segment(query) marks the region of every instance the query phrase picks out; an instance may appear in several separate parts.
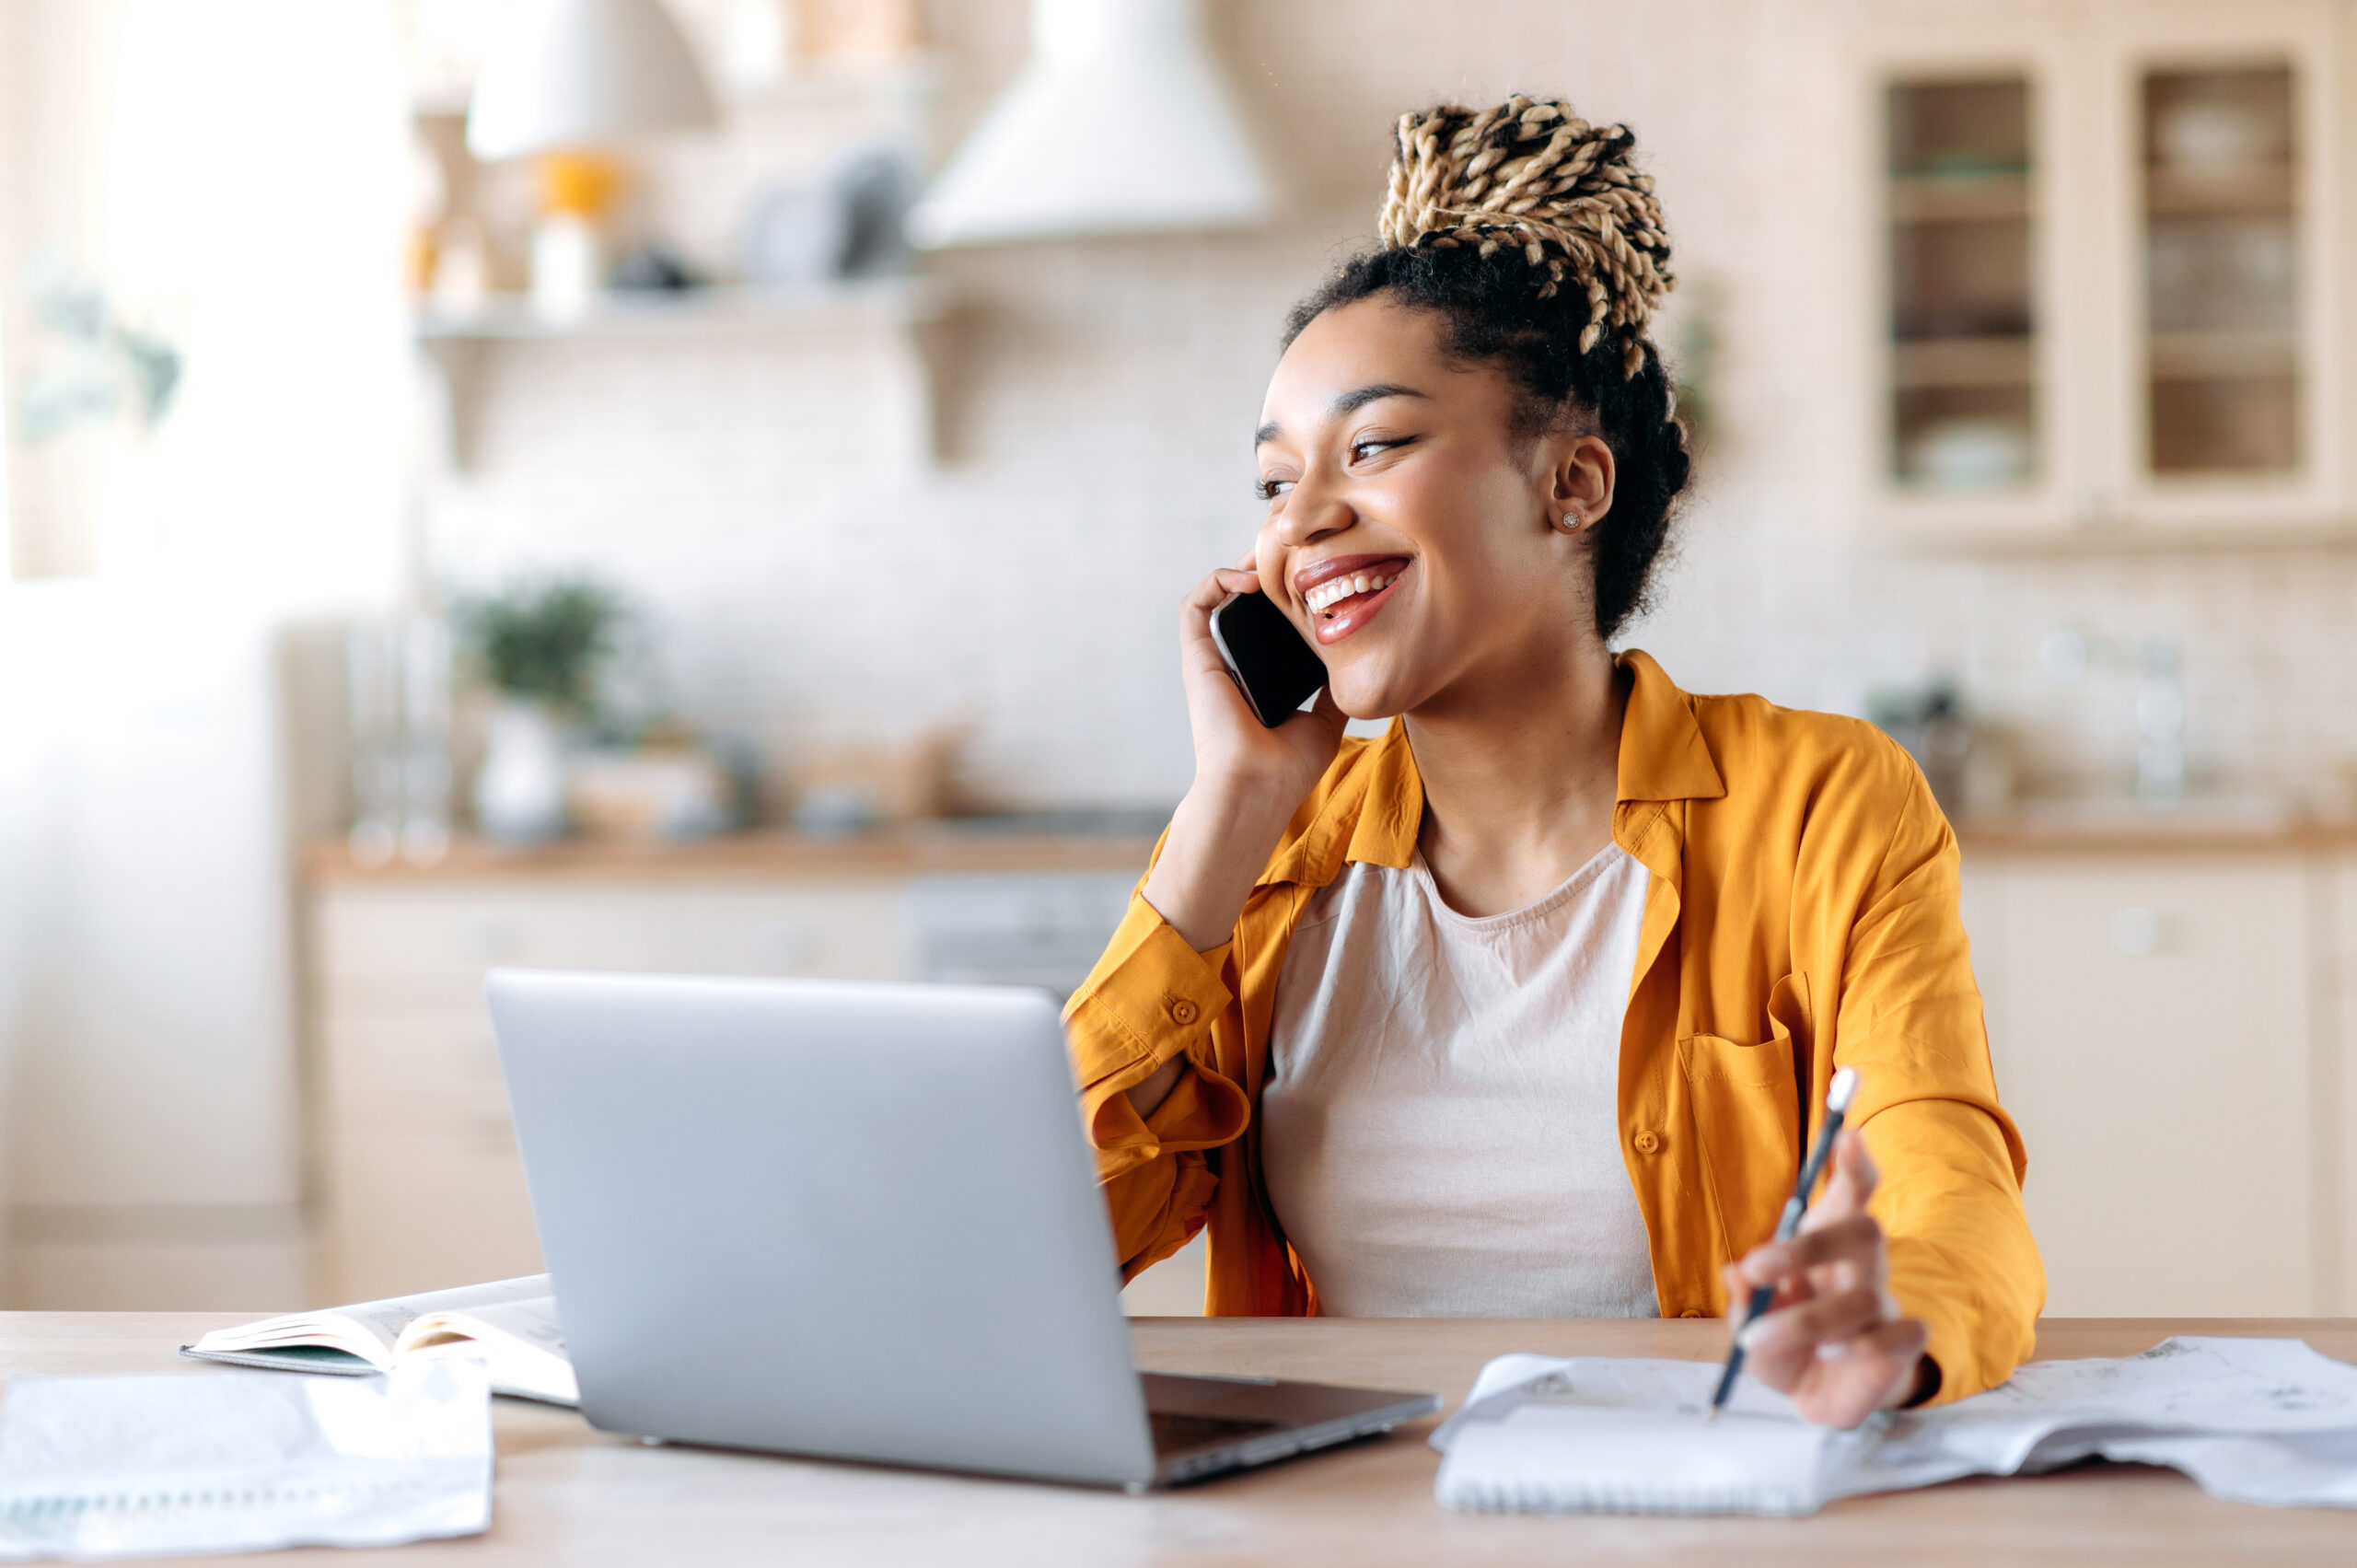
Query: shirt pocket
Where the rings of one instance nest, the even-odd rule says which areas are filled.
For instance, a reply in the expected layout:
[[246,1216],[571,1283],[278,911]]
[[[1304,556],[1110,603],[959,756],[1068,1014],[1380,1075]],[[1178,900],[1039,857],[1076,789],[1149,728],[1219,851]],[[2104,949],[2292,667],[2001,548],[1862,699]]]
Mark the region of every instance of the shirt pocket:
[[1751,1043],[1713,1034],[1689,1034],[1676,1042],[1702,1169],[1732,1257],[1771,1237],[1799,1168],[1803,1133],[1798,1064],[1808,1057],[1806,993],[1803,977],[1790,976],[1777,984],[1770,1005],[1771,1038]]

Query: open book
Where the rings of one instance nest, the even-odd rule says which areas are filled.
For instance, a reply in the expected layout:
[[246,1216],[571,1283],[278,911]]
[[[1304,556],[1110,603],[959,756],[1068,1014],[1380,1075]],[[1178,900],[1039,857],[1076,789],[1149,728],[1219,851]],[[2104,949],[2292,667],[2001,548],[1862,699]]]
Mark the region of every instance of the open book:
[[208,1333],[181,1351],[188,1355],[245,1366],[360,1376],[422,1360],[461,1355],[486,1361],[493,1391],[571,1407],[578,1405],[577,1384],[564,1348],[549,1275],[543,1274],[281,1317]]

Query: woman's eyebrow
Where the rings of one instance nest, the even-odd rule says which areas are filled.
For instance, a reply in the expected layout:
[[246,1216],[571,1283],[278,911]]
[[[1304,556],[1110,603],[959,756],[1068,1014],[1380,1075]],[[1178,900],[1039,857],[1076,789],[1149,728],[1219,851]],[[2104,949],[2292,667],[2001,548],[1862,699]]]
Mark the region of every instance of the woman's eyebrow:
[[1426,398],[1427,394],[1406,385],[1392,383],[1379,383],[1361,387],[1339,396],[1329,404],[1329,412],[1336,416],[1346,415],[1374,401],[1391,397]]
[[[1361,387],[1339,395],[1329,404],[1329,414],[1338,417],[1346,415],[1374,401],[1391,397],[1428,398],[1428,394],[1404,384],[1378,383]],[[1280,425],[1272,421],[1260,425],[1254,436],[1256,447],[1277,438],[1283,434]]]

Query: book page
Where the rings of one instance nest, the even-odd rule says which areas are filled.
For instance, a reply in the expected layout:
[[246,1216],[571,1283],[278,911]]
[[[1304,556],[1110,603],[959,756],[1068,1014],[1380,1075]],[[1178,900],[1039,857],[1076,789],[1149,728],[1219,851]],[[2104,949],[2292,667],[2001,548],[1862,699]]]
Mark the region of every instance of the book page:
[[471,1312],[506,1303],[553,1297],[550,1276],[544,1273],[361,1304],[336,1309],[337,1313],[362,1320],[381,1330],[389,1346],[397,1342],[401,1333],[412,1320],[433,1313]]
[[403,1360],[447,1355],[476,1355],[486,1361],[495,1391],[569,1405],[578,1405],[578,1388],[566,1352],[552,1295],[488,1304],[467,1311],[437,1311],[412,1320],[399,1337],[395,1353]]
[[549,1275],[541,1274],[280,1317],[207,1333],[190,1348],[198,1354],[311,1346],[336,1350],[360,1358],[381,1370],[391,1365],[401,1331],[413,1320],[433,1312],[470,1311],[552,1295]]

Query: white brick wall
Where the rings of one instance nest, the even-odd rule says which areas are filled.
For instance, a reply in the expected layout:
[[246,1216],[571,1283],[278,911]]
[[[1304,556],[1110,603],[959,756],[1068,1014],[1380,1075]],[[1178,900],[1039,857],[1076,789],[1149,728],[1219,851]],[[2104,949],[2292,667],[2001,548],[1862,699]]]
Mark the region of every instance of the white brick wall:
[[[1724,306],[1718,436],[1658,615],[1632,636],[1693,687],[1756,690],[1796,704],[1854,703],[1868,687],[1944,670],[1960,676],[1976,708],[2013,727],[2034,775],[2119,779],[2132,766],[2124,681],[2048,687],[2034,666],[2038,642],[2052,627],[2182,641],[2196,770],[2235,781],[2303,784],[2357,761],[2357,662],[2349,658],[2357,559],[2340,552],[1910,561],[1864,540],[1856,389],[1829,316],[1871,296],[1868,252],[1852,241],[1857,149],[1829,145],[1849,83],[1837,62],[1847,6],[1814,0],[1213,0],[1213,26],[1290,203],[1285,221],[1257,236],[1036,246],[940,259],[936,271],[971,314],[949,377],[950,460],[917,473],[892,461],[877,411],[874,348],[856,340],[516,347],[494,357],[484,390],[480,468],[442,485],[430,525],[436,568],[469,582],[527,564],[582,566],[621,579],[660,613],[676,700],[691,718],[804,734],[900,727],[939,714],[974,719],[968,784],[1006,803],[1173,799],[1187,784],[1190,753],[1173,668],[1172,605],[1194,576],[1245,547],[1255,520],[1247,446],[1283,311],[1371,221],[1393,114],[1437,97],[1552,90],[1634,126],[1658,176],[1688,279],[1710,278]],[[954,137],[1015,62],[1020,0],[937,5],[935,29],[946,57],[939,129]],[[807,159],[782,141],[709,155],[735,171]],[[709,213],[681,228],[717,247],[726,226]],[[737,136],[786,135],[771,121]]]

